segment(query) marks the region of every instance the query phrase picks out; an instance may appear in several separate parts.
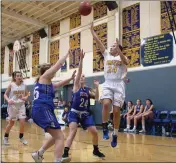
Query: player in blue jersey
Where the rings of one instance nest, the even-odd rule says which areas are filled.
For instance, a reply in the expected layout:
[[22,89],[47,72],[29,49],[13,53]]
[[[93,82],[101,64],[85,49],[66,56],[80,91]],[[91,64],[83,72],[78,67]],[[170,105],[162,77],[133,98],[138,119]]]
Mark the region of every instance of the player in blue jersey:
[[54,162],[61,162],[64,146],[64,137],[59,124],[54,113],[54,108],[55,108],[53,100],[55,95],[54,94],[54,89],[60,87],[61,87],[67,84],[72,80],[74,79],[76,71],[74,71],[72,75],[69,79],[59,82],[51,84],[53,83],[51,81],[57,71],[59,70],[66,59],[71,52],[70,49],[67,55],[66,55],[56,62],[56,64],[51,67],[51,65],[49,64],[45,64],[40,66],[39,75],[38,80],[37,78],[35,87],[34,92],[34,98],[32,112],[32,117],[35,123],[42,128],[52,136],[52,137],[47,140],[39,150],[31,154],[36,163],[37,162],[42,162],[44,152],[50,147],[54,145],[55,145],[55,158]]
[[87,87],[86,88],[85,81],[85,77],[86,76],[82,75],[82,70],[84,54],[82,50],[79,54],[80,56],[80,61],[79,65],[78,72],[74,81],[71,109],[68,116],[69,128],[69,135],[67,139],[66,144],[62,158],[63,162],[64,161],[69,158],[69,150],[70,148],[77,131],[78,125],[80,122],[83,128],[87,128],[90,133],[91,131],[92,136],[93,136],[92,140],[93,144],[93,154],[96,156],[101,157],[105,157],[105,155],[99,151],[98,144],[98,133],[96,128],[94,122],[93,118],[89,110],[90,102],[90,98],[93,98],[98,99],[98,89],[99,83],[98,81],[94,81],[95,89],[96,89],[94,92],[94,90]]

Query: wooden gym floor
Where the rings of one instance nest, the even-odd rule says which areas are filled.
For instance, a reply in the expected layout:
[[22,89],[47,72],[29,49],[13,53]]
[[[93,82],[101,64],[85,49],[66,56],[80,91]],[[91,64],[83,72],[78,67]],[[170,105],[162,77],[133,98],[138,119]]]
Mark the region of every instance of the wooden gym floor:
[[[91,136],[88,132],[83,130],[79,128],[75,139],[73,143],[70,151],[72,160],[71,162],[176,162],[176,138],[172,138],[156,136],[139,135],[135,134],[119,133],[118,145],[115,149],[110,146],[110,140],[102,140],[102,132],[98,130],[99,136],[99,146],[101,150],[107,157],[103,160],[97,158],[92,155],[92,149],[93,149],[91,141]],[[33,159],[31,157],[31,153],[39,149],[43,142],[48,138],[44,136],[44,132],[40,128],[33,124],[26,123],[26,132],[25,137],[28,141],[28,145],[26,147],[20,143],[18,139],[18,127],[19,125],[17,121],[14,127],[13,127],[9,138],[10,146],[4,146],[2,143],[1,150],[1,160],[4,162],[33,162]],[[54,158],[54,149],[53,147],[46,152],[45,151],[44,158],[44,162],[53,162]],[[2,120],[2,128],[1,141],[4,134],[4,129],[6,124],[5,120]],[[63,130],[66,139],[68,132],[68,128],[64,129]]]

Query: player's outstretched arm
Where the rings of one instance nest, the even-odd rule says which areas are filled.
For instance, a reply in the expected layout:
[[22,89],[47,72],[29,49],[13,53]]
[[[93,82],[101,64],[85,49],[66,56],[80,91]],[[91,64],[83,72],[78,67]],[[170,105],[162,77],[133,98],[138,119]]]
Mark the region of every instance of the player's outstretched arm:
[[119,41],[120,40],[116,39],[117,46],[116,47],[118,53],[120,57],[123,64],[128,65],[129,61],[127,57],[125,56],[124,55],[120,48],[119,47],[120,43],[119,45]]
[[74,80],[76,72],[76,70],[73,72],[71,77],[67,79],[53,84],[54,88],[58,88],[63,86],[69,84],[70,81],[73,80]]
[[80,87],[80,79],[82,74],[83,60],[85,54],[82,49],[81,51],[76,50],[77,56],[79,53],[80,58],[79,67],[78,68],[78,72],[75,78],[73,89],[73,92],[77,92]]
[[105,52],[105,47],[101,41],[98,37],[93,28],[93,21],[90,28],[90,29],[93,37],[98,45],[102,54]]
[[99,81],[98,80],[94,80],[94,85],[95,89],[90,89],[89,94],[90,94],[90,98],[94,99],[98,101],[99,99]]
[[42,77],[46,78],[49,79],[47,78],[52,79],[54,75],[62,66],[67,58],[71,52],[70,48],[68,52],[68,53],[56,62],[55,65],[54,65],[43,74]]

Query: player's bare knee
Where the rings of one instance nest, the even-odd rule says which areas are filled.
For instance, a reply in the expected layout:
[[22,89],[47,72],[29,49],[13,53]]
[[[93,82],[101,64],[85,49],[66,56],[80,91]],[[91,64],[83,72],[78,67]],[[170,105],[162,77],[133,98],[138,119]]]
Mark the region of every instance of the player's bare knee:
[[25,125],[25,121],[21,120],[20,121],[20,125]]
[[111,100],[107,99],[103,99],[103,108],[105,109],[109,109],[110,103],[111,105]]
[[8,124],[11,128],[15,123],[15,121],[10,120]]
[[62,132],[61,132],[58,134],[57,135],[55,138],[55,139],[60,140],[64,140],[64,136]]
[[77,129],[76,128],[72,128],[70,131],[69,137],[70,136],[71,137],[75,137],[76,133],[77,133]]
[[98,133],[95,127],[91,127],[87,130],[89,130],[93,136],[97,136],[98,134]]

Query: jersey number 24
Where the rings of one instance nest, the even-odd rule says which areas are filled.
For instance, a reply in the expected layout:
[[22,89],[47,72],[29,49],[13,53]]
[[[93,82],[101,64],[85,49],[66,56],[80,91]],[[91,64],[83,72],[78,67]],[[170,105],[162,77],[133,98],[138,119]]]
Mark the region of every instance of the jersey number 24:
[[81,98],[81,105],[80,103],[79,107],[87,107],[88,105],[88,100],[86,100],[83,98]]

